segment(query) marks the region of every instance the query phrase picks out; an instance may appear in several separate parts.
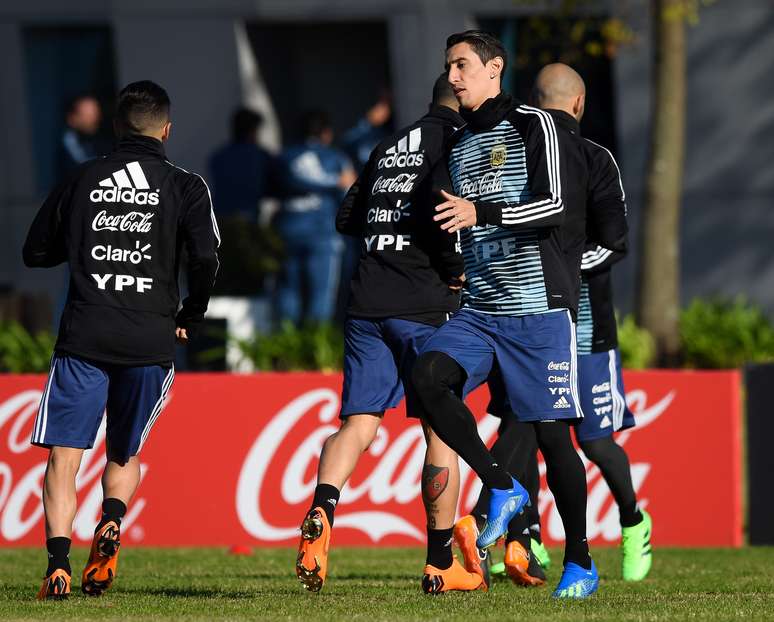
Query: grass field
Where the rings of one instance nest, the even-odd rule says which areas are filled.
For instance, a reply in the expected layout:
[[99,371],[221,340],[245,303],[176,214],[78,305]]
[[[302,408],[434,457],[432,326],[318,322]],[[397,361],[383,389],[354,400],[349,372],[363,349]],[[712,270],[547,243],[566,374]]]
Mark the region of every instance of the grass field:
[[[74,591],[68,602],[35,602],[34,597],[42,577],[44,555],[40,549],[0,549],[0,619],[113,620],[242,619],[293,620],[461,620],[472,621],[495,620],[774,620],[774,548],[716,549],[658,549],[651,575],[643,584],[624,584],[620,579],[619,554],[616,549],[597,549],[594,555],[602,577],[600,593],[584,602],[555,602],[550,597],[550,589],[518,589],[507,580],[497,581],[489,593],[451,594],[433,597],[420,593],[420,577],[424,553],[419,549],[334,549],[331,554],[332,572],[321,594],[304,593],[293,573],[294,551],[287,549],[257,550],[253,556],[231,556],[219,549],[127,549],[122,551],[119,576],[111,591],[101,598],[88,598],[80,594],[80,573],[88,551],[81,549],[73,551]],[[553,565],[549,573],[550,586],[557,582],[560,570]],[[560,560],[559,551],[551,551],[555,560]]]

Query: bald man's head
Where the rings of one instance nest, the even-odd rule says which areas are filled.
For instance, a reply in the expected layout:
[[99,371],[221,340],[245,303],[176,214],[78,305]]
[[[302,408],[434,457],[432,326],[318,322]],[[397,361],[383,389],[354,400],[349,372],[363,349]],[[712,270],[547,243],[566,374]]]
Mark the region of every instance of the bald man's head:
[[562,63],[553,63],[543,67],[537,76],[533,89],[534,104],[541,109],[555,109],[562,110],[573,116],[579,121],[583,115],[585,104],[585,83],[579,74],[569,66]]

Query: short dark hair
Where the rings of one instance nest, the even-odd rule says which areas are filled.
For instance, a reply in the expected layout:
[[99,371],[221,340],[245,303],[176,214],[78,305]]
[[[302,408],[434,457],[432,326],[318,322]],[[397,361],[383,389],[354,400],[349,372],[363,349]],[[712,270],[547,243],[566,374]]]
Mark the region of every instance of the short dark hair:
[[331,129],[331,125],[329,116],[326,111],[319,109],[308,110],[303,116],[301,123],[302,134],[306,138],[319,138],[327,130]]
[[117,102],[115,119],[117,127],[121,133],[131,133],[140,134],[152,129],[159,128],[169,120],[170,100],[166,91],[159,85],[151,81],[146,80],[128,84],[120,91]]
[[446,47],[447,52],[452,47],[460,43],[468,43],[484,65],[497,56],[503,58],[503,73],[507,64],[507,52],[501,41],[493,34],[489,32],[480,30],[468,30],[463,32],[452,34],[447,38]]
[[238,142],[253,139],[256,131],[259,129],[263,122],[263,117],[259,113],[247,108],[242,107],[235,110],[232,116],[231,123],[232,137],[234,141]]
[[433,88],[432,103],[435,105],[442,105],[446,102],[456,102],[456,97],[453,89],[448,80],[448,72],[443,72],[436,80]]

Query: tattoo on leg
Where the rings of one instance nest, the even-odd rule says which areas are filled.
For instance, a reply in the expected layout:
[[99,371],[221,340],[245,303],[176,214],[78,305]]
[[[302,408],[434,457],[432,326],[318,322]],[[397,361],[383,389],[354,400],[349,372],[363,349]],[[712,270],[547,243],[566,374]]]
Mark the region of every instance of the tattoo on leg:
[[423,469],[422,478],[422,492],[425,499],[432,504],[447,488],[449,477],[449,471],[448,467],[441,467],[431,464],[426,464]]

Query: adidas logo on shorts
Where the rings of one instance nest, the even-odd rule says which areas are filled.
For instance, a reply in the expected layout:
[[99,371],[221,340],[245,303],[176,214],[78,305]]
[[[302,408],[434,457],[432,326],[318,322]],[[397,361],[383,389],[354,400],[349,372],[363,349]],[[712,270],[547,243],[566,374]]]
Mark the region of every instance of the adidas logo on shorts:
[[553,408],[556,409],[564,409],[571,408],[570,402],[566,399],[564,395],[563,395],[554,403]]
[[98,203],[104,202],[111,203],[126,203],[140,205],[159,205],[159,194],[158,190],[151,193],[149,184],[138,161],[127,163],[125,167],[113,173],[111,177],[105,178],[99,182],[100,188],[93,189],[89,196],[91,202]]

